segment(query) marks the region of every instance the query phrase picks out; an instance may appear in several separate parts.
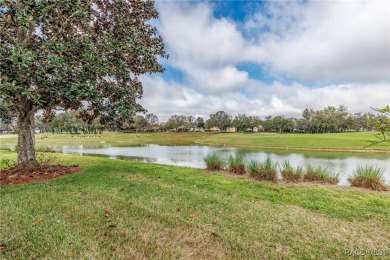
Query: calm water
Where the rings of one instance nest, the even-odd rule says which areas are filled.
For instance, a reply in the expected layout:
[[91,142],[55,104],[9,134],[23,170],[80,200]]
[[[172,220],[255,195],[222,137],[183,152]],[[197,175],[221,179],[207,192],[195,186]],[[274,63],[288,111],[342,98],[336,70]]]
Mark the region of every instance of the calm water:
[[372,165],[377,166],[386,170],[385,175],[386,182],[390,184],[390,154],[378,154],[318,152],[285,151],[281,150],[271,150],[249,149],[226,147],[196,146],[198,145],[186,146],[164,146],[152,144],[141,146],[116,146],[101,144],[99,145],[86,145],[40,146],[41,149],[49,149],[64,153],[71,154],[101,156],[116,159],[125,159],[129,160],[190,167],[199,168],[206,168],[203,159],[206,155],[215,153],[225,158],[231,155],[243,154],[246,159],[255,159],[259,161],[264,161],[268,156],[275,161],[281,163],[287,160],[294,166],[310,164],[316,166],[326,167],[333,172],[339,172],[341,179],[339,185],[349,185],[347,178],[358,166]]

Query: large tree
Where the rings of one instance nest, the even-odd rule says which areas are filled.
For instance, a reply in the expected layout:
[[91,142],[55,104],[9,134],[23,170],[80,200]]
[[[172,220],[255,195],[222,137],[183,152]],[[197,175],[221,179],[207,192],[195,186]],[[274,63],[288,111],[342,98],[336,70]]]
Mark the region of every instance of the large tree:
[[162,72],[163,68],[158,62],[159,57],[166,57],[163,41],[150,21],[158,17],[153,1],[121,0],[110,1],[88,0],[54,0],[50,1],[16,0],[0,0],[0,103],[15,111],[17,115],[18,143],[18,164],[36,164],[33,126],[35,111],[44,110],[43,119],[50,122],[57,109],[72,110],[81,109],[80,118],[90,123],[98,116],[102,123],[114,126],[131,117],[136,113],[145,110],[136,102],[143,94],[142,85],[138,78],[140,74]]
[[376,111],[380,113],[371,123],[380,133],[375,135],[380,141],[374,142],[371,144],[378,144],[382,142],[390,142],[390,140],[386,137],[390,135],[390,106],[386,106],[386,107],[379,109],[373,109]]
[[227,128],[231,125],[232,118],[231,120],[231,115],[230,115],[223,111],[219,111],[214,114],[211,114],[209,119],[206,122],[206,124],[210,127],[218,127],[220,132],[226,132]]

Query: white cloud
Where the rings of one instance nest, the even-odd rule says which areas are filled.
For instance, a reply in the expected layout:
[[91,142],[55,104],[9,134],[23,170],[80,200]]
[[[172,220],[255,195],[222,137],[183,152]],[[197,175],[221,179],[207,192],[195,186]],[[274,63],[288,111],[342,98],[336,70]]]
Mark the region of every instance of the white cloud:
[[159,77],[155,76],[148,76],[142,78],[144,85],[144,97],[140,103],[151,112],[158,115],[162,122],[174,114],[193,115],[207,117],[212,113],[222,110],[234,115],[242,113],[264,117],[268,115],[282,115],[300,117],[302,112],[306,108],[321,109],[327,106],[335,106],[344,105],[348,107],[351,113],[370,111],[370,107],[384,107],[390,99],[390,94],[388,85],[383,83],[377,84],[331,85],[320,88],[311,89],[297,83],[287,86],[276,82],[271,85],[265,85],[261,82],[251,81],[251,86],[247,88],[248,96],[238,91],[209,94],[204,94],[188,87],[172,82],[168,83]]
[[[320,82],[339,81],[386,81],[390,82],[390,1],[313,1],[302,4],[295,2],[269,2],[267,17],[264,13],[259,13],[246,23],[246,28],[253,32],[259,24],[259,43],[266,51],[267,56],[265,60],[276,73],[289,76],[299,80]],[[264,33],[264,28],[268,29],[268,32]]]
[[248,79],[248,73],[237,69],[235,64],[245,61],[254,61],[265,55],[260,47],[253,45],[246,41],[233,22],[223,18],[219,19],[213,18],[211,7],[206,4],[189,5],[175,2],[173,3],[160,3],[160,30],[171,54],[170,64],[175,67],[180,69],[185,72],[194,87],[201,88],[212,91],[229,90],[243,87]]
[[[158,26],[171,56],[167,63],[183,72],[185,84],[165,80],[159,75],[143,77],[144,87],[144,97],[140,103],[151,112],[157,114],[162,122],[174,114],[194,115],[206,117],[211,113],[222,110],[232,114],[244,113],[264,117],[268,115],[282,115],[299,117],[305,108],[321,109],[328,106],[346,105],[352,113],[370,111],[370,107],[382,107],[390,103],[390,2],[368,1],[318,1],[299,3],[292,1],[276,1],[268,2],[264,12],[259,12],[244,23],[245,32],[241,32],[238,25],[232,20],[214,17],[210,5],[203,3],[159,2],[160,19]],[[284,84],[277,81],[269,84],[253,79],[247,71],[238,69],[236,65],[249,62],[261,65],[282,78],[289,77],[296,81],[292,83]],[[307,82],[315,82],[322,87],[312,88]]]

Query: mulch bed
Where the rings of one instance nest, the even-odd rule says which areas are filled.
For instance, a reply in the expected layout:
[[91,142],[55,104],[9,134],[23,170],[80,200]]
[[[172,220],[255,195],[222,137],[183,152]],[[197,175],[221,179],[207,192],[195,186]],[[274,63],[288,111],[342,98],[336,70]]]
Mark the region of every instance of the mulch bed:
[[6,169],[0,170],[0,185],[21,184],[40,181],[48,180],[75,173],[81,173],[85,171],[77,165],[68,165],[70,166],[62,165],[38,165],[31,167],[23,167],[17,166]]

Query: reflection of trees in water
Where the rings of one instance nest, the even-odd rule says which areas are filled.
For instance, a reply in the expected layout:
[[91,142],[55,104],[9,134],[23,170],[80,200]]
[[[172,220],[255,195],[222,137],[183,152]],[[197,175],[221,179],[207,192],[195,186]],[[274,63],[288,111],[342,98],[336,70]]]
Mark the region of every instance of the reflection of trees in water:
[[[171,165],[184,166],[196,168],[205,168],[203,158],[210,154],[218,154],[225,162],[230,155],[234,156],[243,155],[246,160],[254,160],[262,162],[268,157],[280,164],[287,160],[295,167],[299,165],[305,166],[307,164],[323,167],[335,172],[341,172],[342,185],[348,185],[347,179],[349,174],[355,169],[360,166],[371,165],[381,167],[386,169],[385,177],[388,184],[390,181],[390,170],[388,166],[390,162],[390,156],[387,154],[345,153],[323,152],[291,151],[268,149],[237,148],[231,147],[193,146],[166,146],[158,145],[134,146],[99,144],[93,144],[89,145],[76,145],[52,146],[48,145],[40,146],[41,149],[55,150],[63,153],[106,158],[128,160],[140,162],[157,163]],[[3,145],[2,147],[12,151],[16,147],[11,145]]]

